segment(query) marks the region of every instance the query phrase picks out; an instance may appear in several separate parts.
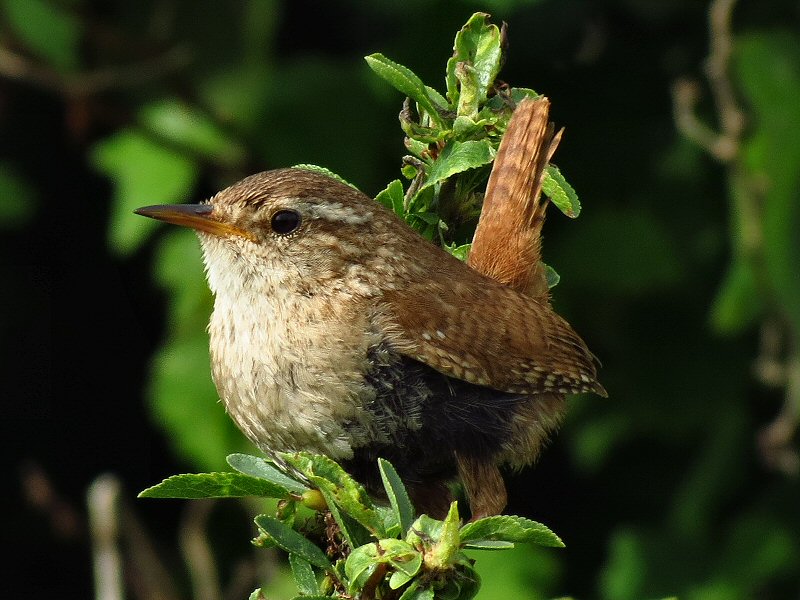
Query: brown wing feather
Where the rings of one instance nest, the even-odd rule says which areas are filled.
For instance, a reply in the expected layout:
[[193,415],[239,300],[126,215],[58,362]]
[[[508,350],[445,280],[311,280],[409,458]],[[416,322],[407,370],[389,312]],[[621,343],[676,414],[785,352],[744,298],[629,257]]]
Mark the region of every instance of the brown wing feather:
[[399,350],[449,376],[508,392],[528,394],[547,392],[574,393],[586,391],[604,392],[597,380],[593,355],[567,322],[538,300],[496,282],[474,271],[456,259],[431,247],[425,281],[409,280],[404,288],[385,291],[383,298],[383,310],[392,339]]

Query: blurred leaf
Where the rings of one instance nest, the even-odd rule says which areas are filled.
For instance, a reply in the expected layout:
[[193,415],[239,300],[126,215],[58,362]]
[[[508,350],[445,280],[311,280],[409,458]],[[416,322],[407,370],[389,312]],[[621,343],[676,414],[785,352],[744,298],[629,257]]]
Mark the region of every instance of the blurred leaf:
[[718,558],[720,576],[728,575],[737,588],[750,597],[758,597],[763,589],[772,581],[782,578],[790,578],[800,563],[800,543],[793,528],[789,527],[774,515],[763,511],[751,509],[747,512],[739,514],[730,528],[730,532]]
[[581,206],[576,192],[563,176],[558,168],[553,165],[548,165],[544,172],[544,176],[542,182],[542,191],[565,215],[571,218],[577,218],[581,210]]
[[60,71],[75,71],[79,65],[79,45],[82,34],[82,25],[79,19],[72,14],[59,3],[42,0],[2,0],[5,15],[14,32],[32,52]]
[[423,82],[409,69],[387,58],[378,52],[365,57],[370,68],[399,91],[417,103],[430,117],[433,122],[439,126],[443,127],[443,121]]
[[264,515],[257,515],[254,520],[259,529],[268,536],[281,548],[288,553],[297,555],[312,565],[330,571],[333,567],[324,552],[296,531],[274,518]]
[[[202,99],[220,122],[231,125],[244,134],[254,134],[259,130],[261,122],[269,106],[267,100],[270,94],[270,86],[274,84],[274,71],[262,62],[251,64],[228,64],[224,70],[206,73],[199,83]],[[250,4],[250,6],[257,5],[267,6],[267,2]]]
[[158,224],[154,221],[134,215],[133,210],[144,205],[182,202],[189,196],[199,175],[199,169],[193,161],[176,151],[165,147],[150,139],[139,131],[128,129],[119,132],[95,145],[90,154],[95,167],[113,180],[115,184],[108,236],[112,248],[119,253],[127,254],[135,250]]
[[26,179],[21,176],[7,162],[0,162],[0,229],[11,229],[18,228],[28,223],[37,208],[38,200],[34,189]]
[[265,480],[233,472],[216,472],[218,473],[184,474],[171,476],[159,484],[143,490],[138,496],[145,498],[174,498],[189,499],[235,497],[244,497],[251,496],[284,499],[289,497],[289,490]]
[[229,465],[238,471],[250,476],[260,478],[281,486],[293,493],[298,494],[302,494],[309,490],[306,486],[282,473],[268,461],[260,457],[246,454],[232,454],[227,457],[227,461]]
[[582,468],[594,471],[603,468],[607,463],[611,452],[616,446],[630,436],[631,427],[630,416],[607,412],[599,416],[582,422],[569,439],[572,446],[576,463]]
[[595,211],[583,215],[580,228],[568,228],[557,238],[550,239],[549,252],[562,273],[568,273],[567,283],[610,294],[630,295],[648,293],[669,288],[677,283],[683,275],[682,265],[678,261],[679,251],[673,239],[661,223],[644,210],[627,209],[601,212]]
[[490,163],[494,158],[496,153],[489,140],[472,140],[463,142],[453,142],[446,147],[428,170],[426,180],[420,188],[421,191],[454,175]]
[[559,560],[563,555],[541,546],[524,545],[501,552],[488,552],[469,549],[466,553],[476,559],[475,568],[481,580],[481,593],[477,598],[499,598],[534,600],[547,600],[555,597],[555,591],[563,587],[570,588],[569,584],[562,586],[558,584],[560,565]]
[[558,536],[543,524],[519,516],[505,515],[500,515],[483,518],[469,523],[462,527],[460,533],[462,543],[478,542],[488,540],[500,540],[510,542],[531,543],[545,546],[558,547],[564,547],[563,543]]
[[792,321],[795,330],[800,331],[800,279],[797,275],[797,258],[800,253],[800,204],[797,200],[800,195],[800,138],[787,134],[787,124],[800,122],[800,103],[796,102],[800,91],[800,36],[789,32],[777,34],[753,34],[741,37],[736,46],[735,64],[741,87],[753,113],[753,134],[745,142],[742,151],[748,168],[766,183],[760,203],[763,217],[763,245],[766,269],[772,286],[787,318]]
[[196,107],[185,103],[175,98],[167,98],[144,106],[138,113],[139,122],[143,128],[167,143],[179,148],[185,148],[195,154],[229,167],[243,163],[246,157],[246,150],[236,141]]
[[609,543],[609,556],[601,576],[602,598],[617,600],[637,600],[643,597],[643,588],[648,577],[648,565],[645,551],[640,545],[640,540],[633,532],[617,529]]
[[380,472],[384,487],[391,506],[396,515],[399,525],[403,536],[414,521],[415,511],[405,486],[394,468],[389,461],[379,458],[378,463]]
[[763,296],[759,289],[754,266],[744,259],[737,257],[733,261],[726,274],[714,300],[711,310],[711,318],[715,331],[724,334],[733,334],[738,333],[754,323],[762,313],[765,307]]

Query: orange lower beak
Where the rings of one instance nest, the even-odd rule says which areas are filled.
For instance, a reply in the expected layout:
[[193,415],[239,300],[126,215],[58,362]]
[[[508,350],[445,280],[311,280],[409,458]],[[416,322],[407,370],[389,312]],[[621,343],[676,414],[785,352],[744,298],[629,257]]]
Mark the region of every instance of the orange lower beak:
[[233,225],[213,218],[213,206],[206,204],[178,204],[176,205],[154,205],[135,209],[134,213],[169,223],[186,227],[218,236],[229,236],[234,235],[249,238],[249,234]]

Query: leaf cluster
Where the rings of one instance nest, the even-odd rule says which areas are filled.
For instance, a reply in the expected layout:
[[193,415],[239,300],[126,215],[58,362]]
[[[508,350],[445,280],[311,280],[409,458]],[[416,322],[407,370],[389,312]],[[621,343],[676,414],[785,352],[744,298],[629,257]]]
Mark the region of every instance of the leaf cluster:
[[[400,179],[394,180],[375,198],[429,239],[437,239],[443,247],[461,259],[466,257],[470,245],[466,243],[480,212],[482,194],[501,140],[517,102],[528,97],[537,97],[536,91],[526,88],[514,88],[496,79],[505,58],[505,28],[491,24],[487,14],[475,12],[456,35],[452,57],[447,61],[445,95],[427,85],[411,70],[378,53],[365,57],[372,70],[406,96],[399,118],[409,153],[403,159],[402,174],[409,183],[405,187]],[[542,189],[561,211],[574,218],[581,212],[577,194],[555,166],[549,166],[546,172]]]
[[542,524],[518,516],[493,516],[462,524],[457,503],[453,502],[445,519],[439,521],[424,514],[417,516],[406,489],[391,463],[381,458],[378,462],[388,506],[375,503],[360,484],[328,457],[306,453],[280,453],[275,461],[244,454],[229,455],[228,462],[236,471],[175,475],[141,492],[140,497],[195,499],[199,498],[250,497],[279,499],[275,515],[262,514],[254,517],[259,534],[252,542],[259,547],[278,547],[288,553],[290,566],[301,598],[397,598],[402,600],[443,598],[464,600],[474,597],[480,586],[480,580],[465,549],[500,550],[513,548],[516,543],[531,543],[543,546],[564,547],[558,536]]

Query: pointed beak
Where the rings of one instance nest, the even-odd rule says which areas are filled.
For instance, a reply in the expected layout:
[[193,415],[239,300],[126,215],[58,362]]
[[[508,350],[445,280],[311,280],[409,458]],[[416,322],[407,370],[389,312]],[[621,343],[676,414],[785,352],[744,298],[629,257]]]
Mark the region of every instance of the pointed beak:
[[247,238],[251,238],[250,234],[232,224],[213,218],[213,206],[206,204],[179,204],[177,205],[156,205],[139,208],[134,210],[136,214],[177,225],[191,228],[195,230],[219,236],[229,236],[234,235]]

